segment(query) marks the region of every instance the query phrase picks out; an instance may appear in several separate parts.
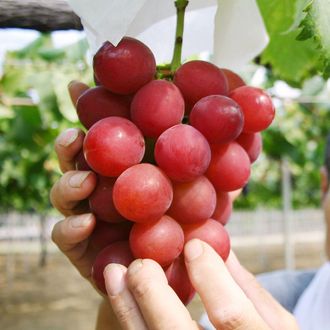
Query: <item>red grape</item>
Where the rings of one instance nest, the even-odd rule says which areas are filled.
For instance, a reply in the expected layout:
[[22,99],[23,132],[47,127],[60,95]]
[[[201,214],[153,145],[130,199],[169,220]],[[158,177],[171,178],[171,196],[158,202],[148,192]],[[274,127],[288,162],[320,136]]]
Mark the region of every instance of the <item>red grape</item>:
[[95,284],[99,290],[106,294],[107,294],[105,284],[103,273],[106,266],[111,263],[115,263],[123,265],[127,267],[134,259],[130,249],[128,241],[119,241],[109,245],[100,251],[96,257],[92,269],[92,278]]
[[225,262],[229,254],[230,250],[230,241],[229,236],[226,230],[223,225],[219,222],[213,219],[208,219],[207,221],[200,224],[194,224],[184,225],[183,227],[185,239],[185,243],[195,238],[199,239],[205,242],[211,246],[222,258]]
[[131,229],[129,241],[133,255],[137,258],[147,258],[155,260],[162,266],[166,266],[171,264],[175,258],[179,256],[183,249],[184,239],[184,235],[181,227],[175,220],[165,214],[158,221],[151,223],[135,223]]
[[225,96],[217,95],[213,95],[202,98],[195,104],[189,116],[190,124],[200,131],[210,143],[227,143],[235,140],[242,130],[244,122],[244,117],[240,108],[236,102]]
[[274,105],[273,105],[271,97],[262,89],[249,86],[244,86],[237,88],[230,93],[230,97],[239,104],[244,114],[244,122],[243,133],[250,133],[262,131],[268,127],[274,119],[275,113]]
[[129,234],[133,224],[132,222],[127,221],[119,223],[108,223],[97,219],[95,227],[90,237],[89,242],[90,245],[94,250],[99,251],[109,245],[118,241],[128,241],[129,237]]
[[259,155],[260,155],[262,148],[262,138],[261,133],[242,133],[236,140],[237,144],[238,143],[244,148],[248,155],[250,159],[251,163],[255,162]]
[[171,182],[161,170],[155,166],[147,163],[143,163],[131,167],[122,173],[118,178],[113,189],[113,198],[115,206],[120,213],[126,218],[135,222],[153,222],[159,220],[168,209],[169,208],[173,198],[173,191]]
[[206,139],[200,132],[190,125],[179,124],[168,129],[160,135],[155,146],[155,158],[158,165],[172,180],[180,182],[187,182],[193,180],[199,176],[204,174],[210,162],[211,154],[209,145]]
[[211,145],[212,155],[210,165],[206,173],[207,178],[208,178],[217,190],[224,191],[232,191],[243,187],[248,181],[250,174],[250,170],[251,164],[248,156],[244,149],[236,142],[230,142],[232,143],[221,145]]
[[134,96],[131,107],[131,117],[133,122],[138,126],[145,136],[150,137],[157,137],[168,128],[177,124],[181,123],[184,113],[184,101],[178,88],[173,83],[163,80],[154,80],[142,87]]
[[88,129],[95,123],[101,119],[112,116],[117,116],[122,117],[129,118],[130,114],[130,101],[128,97],[114,94],[107,90],[103,87],[100,86],[89,89],[80,96],[77,101],[77,112],[80,122]]
[[140,162],[144,156],[145,145],[143,137],[139,129],[130,121],[124,118],[118,117],[109,117],[99,121],[93,125],[87,133],[83,144],[85,158],[90,167],[96,172],[103,176],[118,176],[125,170],[131,166]]
[[126,220],[120,215],[114,205],[113,200],[112,194],[113,188],[115,182],[115,178],[108,177],[98,176],[97,185],[92,193],[89,198],[89,205],[92,213],[101,220],[108,222],[115,223],[121,222]]
[[128,37],[124,37],[116,47],[109,42],[105,42],[95,55],[93,62],[94,71],[96,79],[106,88],[115,93],[120,94],[129,94],[134,93],[140,88],[151,80],[152,80],[156,72],[156,64],[154,56],[150,49],[143,43],[135,39]]
[[201,176],[191,182],[187,183],[175,183],[173,186],[173,200],[170,208],[167,213],[177,221],[183,223],[191,223],[202,222],[211,217],[215,209],[216,203],[216,192],[213,186],[205,176]]
[[217,191],[217,198],[216,207],[214,212],[211,218],[215,220],[220,222],[222,225],[226,225],[230,217],[232,210],[232,204],[233,204],[229,194],[230,193]]
[[228,83],[228,88],[229,92],[239,87],[246,85],[244,81],[239,75],[232,71],[228,69],[221,68],[222,71],[225,75],[227,79]]
[[167,278],[168,283],[175,292],[182,302],[183,304],[187,305],[193,298],[195,294],[195,290],[191,284],[184,260],[183,255],[181,255],[166,269],[165,274]]
[[175,73],[173,82],[178,86],[183,95],[187,108],[188,113],[196,102],[202,98],[211,95],[228,95],[228,83],[225,75],[218,67],[206,61],[195,60],[183,64]]

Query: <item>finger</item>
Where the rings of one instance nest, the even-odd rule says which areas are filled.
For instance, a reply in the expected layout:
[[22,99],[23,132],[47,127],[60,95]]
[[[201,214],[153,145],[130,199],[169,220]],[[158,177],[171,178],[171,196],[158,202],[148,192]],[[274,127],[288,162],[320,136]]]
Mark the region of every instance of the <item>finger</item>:
[[70,97],[72,102],[75,107],[77,102],[77,101],[80,96],[87,90],[89,89],[89,86],[81,82],[75,81],[73,81],[69,83],[68,88]]
[[111,264],[106,267],[104,272],[104,276],[106,287],[111,305],[114,312],[123,330],[124,329],[132,329],[141,330],[148,329],[138,306],[132,294],[129,290],[127,286],[126,276],[127,272],[127,268],[121,265],[117,264]]
[[179,299],[173,290],[169,286],[165,275],[159,264],[152,260],[146,259],[142,260],[135,260],[128,268],[127,277],[127,284],[137,303],[149,329],[159,330],[172,329],[198,329],[197,325],[193,321],[188,311]]
[[50,199],[53,206],[60,212],[65,215],[79,214],[83,209],[81,206],[81,202],[85,199],[91,194],[94,189],[96,185],[96,176],[93,172],[87,171],[69,171],[64,174],[54,185],[51,190],[50,195]]
[[292,315],[281,306],[271,295],[271,294],[260,285],[255,277],[242,266],[232,250],[226,262],[227,267],[233,278],[242,289],[246,295],[252,302],[258,312],[270,327],[281,329],[298,329],[297,325]]
[[83,144],[84,137],[85,135],[83,131],[77,128],[69,128],[60,134],[55,141],[55,150],[58,157],[60,169],[64,173],[71,170],[75,170],[75,157],[81,149]]
[[188,272],[191,281],[194,287],[200,296],[210,320],[215,328],[224,330],[229,329],[242,329],[249,330],[270,329],[258,314],[253,305],[233,279],[227,269],[223,261],[215,251],[207,244],[197,239],[193,239],[186,244],[184,250],[185,259]]
[[92,266],[95,256],[95,252],[91,252],[87,249],[88,245],[88,238],[91,234],[95,226],[95,217],[91,214],[84,214],[69,217],[57,223],[54,227],[52,233],[52,239],[58,247],[69,259],[76,267],[85,278],[90,279]]
[[229,192],[229,196],[231,201],[233,202],[237,199],[235,198],[238,198],[241,193],[243,189],[241,187],[240,189],[233,191]]

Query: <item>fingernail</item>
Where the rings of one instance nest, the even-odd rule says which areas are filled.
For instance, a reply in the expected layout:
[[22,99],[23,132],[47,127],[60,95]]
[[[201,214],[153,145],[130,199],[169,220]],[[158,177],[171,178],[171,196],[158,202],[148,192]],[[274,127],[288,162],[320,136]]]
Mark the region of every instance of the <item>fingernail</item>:
[[131,274],[133,274],[137,272],[142,268],[143,264],[143,263],[142,259],[136,259],[136,260],[132,262],[132,263],[129,267],[128,269]]
[[61,146],[66,147],[67,147],[71,144],[77,139],[79,132],[78,130],[74,128],[70,128],[61,133],[59,137],[58,138],[58,142]]
[[92,219],[93,219],[91,214],[83,214],[85,215],[73,216],[70,219],[70,223],[73,228],[77,228],[86,227],[91,223]]
[[118,295],[119,294],[124,290],[125,286],[125,276],[124,269],[118,264],[110,264],[105,268],[104,273],[104,275],[106,286],[107,291],[109,295],[114,296]]
[[73,80],[69,82],[68,87],[69,89],[71,85],[76,83],[79,81],[75,80]]
[[91,172],[90,171],[86,171],[82,172],[82,171],[73,175],[69,180],[69,185],[73,188],[80,188],[82,184],[86,179]]
[[186,244],[184,250],[185,258],[188,262],[193,260],[197,258],[202,255],[203,251],[202,241],[201,243],[201,241],[197,239],[193,239]]

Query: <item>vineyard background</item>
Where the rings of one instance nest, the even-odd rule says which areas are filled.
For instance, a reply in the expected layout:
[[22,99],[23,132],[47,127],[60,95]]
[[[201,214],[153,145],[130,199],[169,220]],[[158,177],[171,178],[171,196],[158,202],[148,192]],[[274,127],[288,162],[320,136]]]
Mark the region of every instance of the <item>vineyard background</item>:
[[[65,35],[52,32],[60,29],[81,29],[81,25],[64,0],[41,1],[29,0],[2,0],[0,4],[0,35],[9,34],[14,39],[22,32],[2,29],[15,27],[39,30],[28,44],[19,44],[16,49],[3,53],[0,76],[0,329],[9,330],[32,329],[71,329],[73,323],[78,330],[93,329],[99,299],[89,284],[84,281],[49,239],[52,226],[62,218],[52,208],[49,201],[49,189],[61,175],[53,148],[53,142],[57,135],[66,128],[79,125],[75,111],[67,92],[67,85],[72,80],[80,80],[92,86],[91,56],[83,34],[74,37],[71,30]],[[310,0],[257,0],[271,41],[266,49],[240,72],[248,84],[265,88],[272,94],[277,110],[276,120],[268,130],[263,133],[264,148],[261,157],[253,166],[251,179],[247,188],[235,203],[235,210],[228,225],[233,247],[243,264],[255,274],[284,268],[297,269],[318,267],[325,259],[323,248],[324,226],[321,205],[319,170],[323,163],[325,137],[330,131],[330,118],[329,45],[312,29],[316,27],[307,20],[301,27],[299,23],[307,15],[302,10]],[[188,308],[197,318],[202,312],[198,296]],[[312,10],[307,18],[320,25],[323,17],[315,17]],[[313,5],[325,5],[330,0],[317,0]],[[57,39],[66,39],[65,45],[58,46]],[[330,16],[328,10],[321,10],[319,15]],[[301,37],[305,25],[311,29]],[[36,5],[40,11],[35,16]],[[7,43],[15,42],[8,37]]]

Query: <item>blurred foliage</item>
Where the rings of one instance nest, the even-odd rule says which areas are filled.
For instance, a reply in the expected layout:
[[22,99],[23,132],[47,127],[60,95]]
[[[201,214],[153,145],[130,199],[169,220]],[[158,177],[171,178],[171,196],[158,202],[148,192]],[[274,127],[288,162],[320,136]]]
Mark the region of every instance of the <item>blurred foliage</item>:
[[59,175],[59,170],[53,147],[55,139],[59,132],[70,126],[76,125],[77,118],[69,97],[66,87],[71,80],[78,79],[90,82],[91,70],[86,60],[87,43],[83,39],[72,46],[59,49],[53,47],[50,35],[42,35],[28,46],[18,51],[7,53],[0,82],[0,211],[8,211],[12,210],[45,212],[50,209],[49,196],[50,188]]

